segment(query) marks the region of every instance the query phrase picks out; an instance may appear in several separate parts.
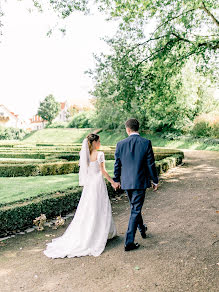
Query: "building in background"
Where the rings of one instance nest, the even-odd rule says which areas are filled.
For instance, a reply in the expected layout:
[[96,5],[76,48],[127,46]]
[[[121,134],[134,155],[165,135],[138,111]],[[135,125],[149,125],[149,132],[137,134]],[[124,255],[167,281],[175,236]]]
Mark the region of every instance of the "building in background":
[[60,105],[61,109],[57,116],[53,121],[54,122],[64,122],[68,121],[70,115],[69,112],[69,107],[70,109],[68,102],[66,101],[64,102],[60,102]]
[[[36,130],[40,130],[44,128],[48,122],[38,115],[34,115],[33,117],[29,119],[30,121],[29,125],[29,129],[28,130],[32,131]],[[67,101],[63,102],[60,102],[60,107],[61,109],[57,116],[53,121],[54,122],[64,122],[68,121],[69,115],[69,106],[67,102]]]
[[28,130],[32,131],[36,130],[40,130],[44,128],[48,122],[47,121],[42,119],[39,115],[34,115],[33,117],[29,119],[30,121],[29,125]]
[[26,130],[28,127],[28,123],[18,115],[13,112],[11,112],[8,108],[1,104],[0,107],[0,126],[9,127],[17,128]]

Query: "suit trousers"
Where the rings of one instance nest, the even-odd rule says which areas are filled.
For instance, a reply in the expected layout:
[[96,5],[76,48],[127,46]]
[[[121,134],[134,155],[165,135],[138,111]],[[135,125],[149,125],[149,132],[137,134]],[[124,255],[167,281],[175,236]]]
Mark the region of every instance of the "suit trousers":
[[126,231],[125,246],[126,246],[132,243],[134,243],[134,240],[137,229],[138,228],[140,232],[144,232],[144,228],[143,221],[141,213],[142,207],[144,203],[146,189],[138,189],[134,190],[125,190],[126,193],[129,199],[131,211],[127,232]]

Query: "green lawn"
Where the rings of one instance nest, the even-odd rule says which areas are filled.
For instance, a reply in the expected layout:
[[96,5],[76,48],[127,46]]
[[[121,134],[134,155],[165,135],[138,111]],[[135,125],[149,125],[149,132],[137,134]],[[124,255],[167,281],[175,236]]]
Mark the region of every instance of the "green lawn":
[[51,129],[53,128],[49,129],[45,129],[37,131],[34,132],[28,135],[22,142],[23,144],[30,143],[81,143],[86,136],[91,132],[91,129],[84,129],[64,128]]
[[[155,147],[163,147],[179,149],[183,149],[202,150],[208,150],[219,151],[219,144],[216,144],[204,143],[202,139],[190,139],[183,137],[181,139],[177,140],[170,140],[162,138],[158,135],[154,134],[146,134],[144,133],[140,135],[152,141],[152,145]],[[111,131],[107,131],[99,133],[100,137],[101,143],[103,146],[107,145],[111,146],[116,145],[117,142],[127,137],[127,135],[125,131],[121,132]]]
[[[7,203],[32,197],[36,196],[41,193],[45,193],[62,190],[66,189],[70,187],[78,186],[78,174],[67,174],[65,175],[42,176],[32,177],[0,177],[0,203]],[[112,177],[113,171],[113,167],[114,161],[106,161],[106,167]]]
[[36,196],[41,193],[56,191],[70,187],[77,186],[78,184],[78,174],[69,174],[65,175],[42,176],[34,177],[0,177],[0,203],[6,203],[11,202]]

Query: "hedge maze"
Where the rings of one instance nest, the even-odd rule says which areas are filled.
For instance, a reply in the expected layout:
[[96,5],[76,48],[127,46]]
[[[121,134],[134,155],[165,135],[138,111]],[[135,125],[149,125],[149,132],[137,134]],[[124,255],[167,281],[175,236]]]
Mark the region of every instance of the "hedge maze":
[[[0,177],[18,177],[39,176],[58,175],[74,173],[78,173],[79,169],[79,153],[81,146],[80,144],[40,143],[25,145],[21,143],[11,144],[0,144]],[[0,236],[23,230],[33,225],[33,220],[42,213],[48,218],[52,218],[58,215],[66,214],[76,208],[80,198],[82,187],[74,187],[66,189],[63,184],[63,189],[57,192],[40,194],[34,197],[30,197],[29,199],[14,201],[10,203],[0,203]],[[157,170],[159,174],[165,172],[170,168],[180,165],[184,156],[182,151],[178,150],[159,148],[155,147],[154,150]],[[106,160],[112,161],[114,158],[115,146],[103,146],[101,151],[104,151]],[[111,197],[116,195],[109,184],[107,184],[109,193]]]

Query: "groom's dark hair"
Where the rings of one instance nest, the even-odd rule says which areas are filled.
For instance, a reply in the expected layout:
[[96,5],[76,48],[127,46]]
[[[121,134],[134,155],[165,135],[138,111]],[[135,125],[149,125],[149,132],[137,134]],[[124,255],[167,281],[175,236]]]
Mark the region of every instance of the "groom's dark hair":
[[128,128],[129,128],[133,131],[138,131],[139,129],[139,123],[137,119],[132,118],[128,120],[127,120],[125,124],[125,127]]

